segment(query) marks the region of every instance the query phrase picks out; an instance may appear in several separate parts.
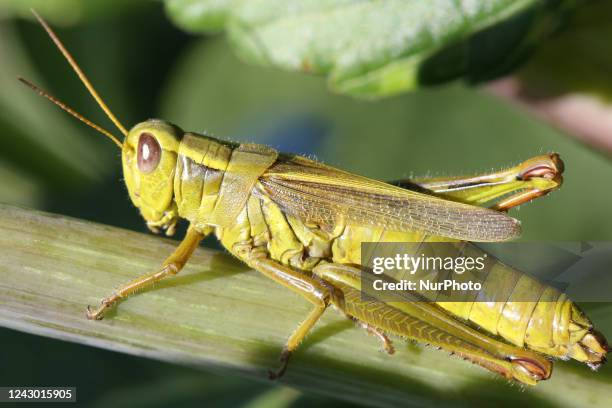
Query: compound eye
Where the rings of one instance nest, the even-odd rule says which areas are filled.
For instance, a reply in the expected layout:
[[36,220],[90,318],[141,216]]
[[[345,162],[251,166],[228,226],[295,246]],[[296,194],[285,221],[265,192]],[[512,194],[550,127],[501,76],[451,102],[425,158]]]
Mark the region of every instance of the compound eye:
[[145,132],[139,136],[137,158],[137,162],[139,170],[144,173],[149,173],[156,169],[161,159],[161,147],[155,137],[149,133]]

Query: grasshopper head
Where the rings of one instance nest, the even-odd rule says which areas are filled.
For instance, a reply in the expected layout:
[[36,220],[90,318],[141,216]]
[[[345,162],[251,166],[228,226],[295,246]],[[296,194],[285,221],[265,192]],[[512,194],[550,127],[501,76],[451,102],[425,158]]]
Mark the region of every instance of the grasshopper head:
[[132,202],[137,206],[152,231],[157,232],[160,227],[166,230],[167,235],[171,235],[178,217],[176,204],[173,199],[174,193],[173,183],[178,149],[183,132],[175,126],[159,120],[149,120],[138,124],[128,132],[102,99],[72,56],[51,28],[33,9],[32,11],[35,16],[71,66],[99,106],[125,137],[124,143],[109,131],[87,119],[64,103],[24,78],[17,78],[23,83],[68,113],[112,140],[122,151],[122,159],[124,176]]
[[160,228],[165,229],[168,235],[172,235],[178,215],[176,205],[173,199],[174,195],[174,179],[178,150],[183,131],[176,126],[160,120],[151,119],[136,125],[129,131],[122,148],[122,160],[124,177],[130,197],[135,206],[138,207],[148,226],[154,232],[158,232]]

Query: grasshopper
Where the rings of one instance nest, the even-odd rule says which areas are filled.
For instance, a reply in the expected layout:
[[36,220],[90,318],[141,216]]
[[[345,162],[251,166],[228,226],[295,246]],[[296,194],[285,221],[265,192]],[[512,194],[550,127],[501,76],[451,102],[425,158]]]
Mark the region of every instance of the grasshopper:
[[[520,223],[506,214],[509,209],[560,188],[564,164],[556,153],[538,156],[506,170],[469,177],[407,180],[387,183],[352,174],[298,155],[282,153],[264,145],[233,143],[184,130],[163,120],[152,119],[137,124],[128,131],[114,116],[55,33],[41,17],[33,13],[104,112],[124,136],[123,143],[109,131],[88,120],[29,81],[20,80],[64,110],[111,139],[121,150],[123,172],[129,195],[151,231],[172,235],[179,218],[190,222],[185,237],[159,269],[128,282],[102,300],[97,308],[87,308],[87,319],[101,320],[108,309],[137,291],[180,272],[203,238],[213,233],[230,253],[252,268],[303,297],[312,304],[312,310],[289,337],[280,354],[280,367],[268,375],[273,380],[284,374],[289,358],[331,304],[379,339],[389,355],[395,352],[389,334],[438,347],[520,383],[533,384],[550,377],[553,368],[549,357],[580,360],[595,369],[605,361],[608,348],[606,341],[575,303],[554,288],[541,284],[498,261],[500,279],[514,279],[528,290],[539,290],[538,302],[485,302],[466,309],[452,302],[388,302],[361,296],[359,276],[362,272],[361,242],[504,241],[520,235]],[[406,292],[406,299],[413,299],[413,294]]]

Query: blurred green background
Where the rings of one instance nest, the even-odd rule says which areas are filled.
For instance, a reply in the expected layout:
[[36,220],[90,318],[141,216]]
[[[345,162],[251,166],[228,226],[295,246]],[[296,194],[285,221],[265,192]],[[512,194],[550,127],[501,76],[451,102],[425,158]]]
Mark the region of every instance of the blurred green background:
[[[208,132],[223,138],[269,144],[282,150],[313,156],[329,164],[378,179],[396,179],[413,175],[444,175],[469,174],[504,167],[545,152],[558,151],[566,163],[565,184],[559,192],[512,212],[523,222],[525,240],[611,240],[612,162],[603,155],[583,146],[489,95],[456,82],[376,102],[365,102],[330,93],[324,78],[246,65],[235,56],[223,36],[194,36],[177,29],[167,18],[161,3],[149,1],[18,1],[0,0],[0,201],[144,231],[144,224],[131,204],[122,181],[119,153],[111,142],[72,119],[16,82],[19,74],[39,84],[89,118],[110,130],[111,126],[40,27],[32,22],[27,10],[32,4],[47,17],[116,115],[128,127],[153,116],[174,122],[186,130]],[[1,329],[0,334],[0,385],[77,385],[79,401],[94,406],[234,406],[271,407],[319,405],[342,406],[346,404],[302,395],[289,389],[228,377],[220,377],[185,368]],[[584,305],[589,310],[602,305]]]

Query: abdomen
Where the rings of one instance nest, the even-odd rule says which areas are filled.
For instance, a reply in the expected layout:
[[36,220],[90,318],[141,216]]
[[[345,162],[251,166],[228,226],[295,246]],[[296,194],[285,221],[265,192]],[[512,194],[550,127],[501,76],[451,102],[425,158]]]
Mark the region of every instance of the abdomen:
[[[520,347],[524,346],[546,354],[562,358],[569,357],[595,365],[601,357],[596,351],[604,351],[605,340],[593,332],[593,327],[591,322],[570,299],[556,289],[537,280],[489,256],[488,261],[488,273],[482,284],[482,290],[473,299],[460,302],[441,301],[445,295],[428,293],[428,298],[453,315],[471,323]],[[427,236],[417,233],[408,234],[358,226],[347,226],[339,237],[334,239],[332,247],[332,261],[337,263],[352,264],[361,264],[361,242],[424,242],[451,241],[440,237]],[[470,251],[482,251],[468,243]],[[484,299],[492,299],[497,301],[475,301],[479,298]],[[590,346],[595,348],[595,354],[591,353]],[[598,343],[602,347],[597,350]]]

